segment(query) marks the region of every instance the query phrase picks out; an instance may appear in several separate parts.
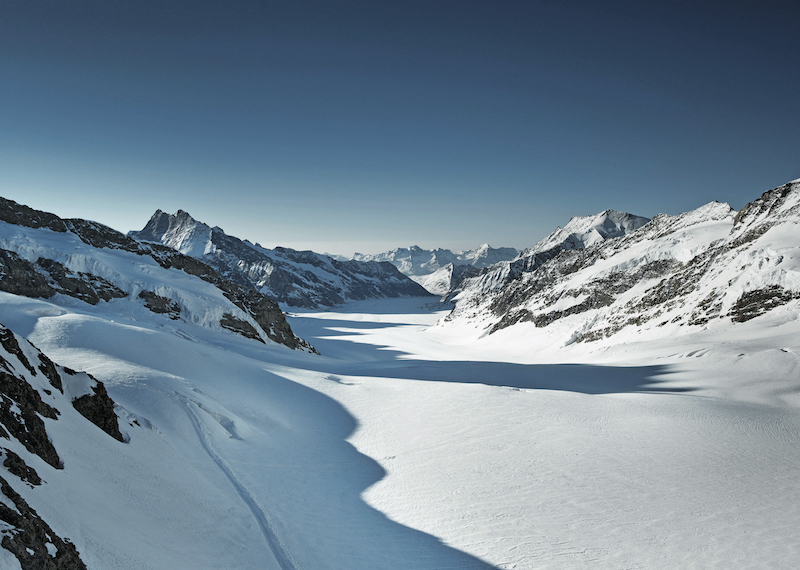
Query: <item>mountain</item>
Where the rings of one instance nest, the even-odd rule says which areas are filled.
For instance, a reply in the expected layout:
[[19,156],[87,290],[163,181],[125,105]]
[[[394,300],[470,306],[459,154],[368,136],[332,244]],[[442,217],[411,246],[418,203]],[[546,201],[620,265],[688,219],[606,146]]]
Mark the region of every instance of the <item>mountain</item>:
[[542,253],[556,249],[582,249],[609,239],[619,237],[636,230],[648,223],[651,219],[623,212],[608,209],[596,215],[573,217],[563,228],[558,227],[551,234],[523,252],[519,257],[529,257],[538,253]]
[[410,276],[421,276],[430,275],[450,264],[455,266],[466,265],[478,268],[485,268],[504,260],[514,259],[520,253],[517,249],[508,247],[494,248],[485,244],[474,250],[468,250],[456,252],[446,249],[425,250],[416,245],[408,248],[399,248],[386,252],[372,255],[356,253],[352,259],[360,261],[373,261],[388,262],[394,265],[404,274]]
[[563,228],[559,226],[547,237],[519,253],[509,260],[502,260],[485,267],[479,272],[457,272],[449,282],[449,287],[445,290],[444,285],[447,280],[444,274],[429,277],[427,282],[433,282],[431,291],[450,301],[461,291],[467,279],[471,279],[469,287],[475,291],[485,293],[496,289],[508,280],[532,270],[565,250],[583,249],[589,246],[624,235],[641,227],[651,220],[647,218],[613,210],[606,210],[595,215],[572,218]]
[[660,215],[632,232],[600,241],[592,238],[575,240],[588,246],[583,249],[548,249],[555,240],[548,238],[502,270],[465,280],[455,298],[456,304],[447,322],[473,322],[490,334],[516,325],[533,327],[564,344],[588,342],[621,334],[669,335],[690,327],[721,326],[746,321],[800,299],[800,248],[796,239],[800,213],[800,182],[793,182],[767,192],[737,213],[726,204],[713,202],[691,212],[674,216]]
[[[66,455],[61,447],[53,444],[60,438],[55,434],[70,430],[90,445],[105,446],[122,445],[124,441],[114,409],[116,405],[108,396],[103,384],[87,374],[58,366],[27,341],[0,324],[0,435],[3,439],[0,449],[4,470],[0,469],[0,512],[2,547],[13,555],[22,570],[57,569],[61,568],[82,569],[87,568],[74,545],[55,531],[27,501],[35,499],[32,489],[52,482],[58,487],[60,482],[70,478],[70,463],[74,458]],[[0,566],[12,568],[12,562],[7,554],[0,556]]]
[[446,295],[458,287],[461,282],[470,277],[474,277],[480,274],[479,269],[470,265],[456,265],[449,263],[434,272],[426,275],[412,276],[413,279],[428,291],[433,294],[441,297]]
[[171,216],[158,209],[142,230],[128,234],[137,240],[162,244],[188,256],[200,259],[212,267],[222,276],[244,287],[252,289],[291,306],[311,308],[331,307],[350,301],[385,297],[424,296],[430,294],[400,272],[390,263],[373,261],[342,261],[309,251],[300,251],[279,247],[271,250],[228,235],[218,227],[213,228],[194,219],[187,212],[180,210]]
[[[328,311],[298,311],[284,319],[273,302],[251,288],[224,279],[211,266],[159,243],[142,243],[91,221],[67,220],[4,200],[0,206],[0,568],[141,570],[233,568],[365,570],[377,568],[682,567],[689,558],[699,567],[793,567],[796,557],[800,459],[796,453],[800,422],[800,241],[800,180],[767,192],[738,212],[716,202],[677,216],[658,216],[640,228],[591,243],[572,239],[488,268],[447,264],[439,269],[442,287],[463,284],[450,315],[426,298],[370,299]],[[312,341],[326,356],[320,357],[294,333]]]
[[79,219],[65,219],[0,198],[0,291],[35,298],[71,297],[89,305],[113,304],[121,311],[133,314],[146,310],[172,320],[182,320],[213,329],[224,329],[261,342],[281,344],[293,349],[314,350],[308,343],[294,335],[278,305],[262,294],[222,278],[208,265],[163,246],[139,243],[121,233],[97,223]]

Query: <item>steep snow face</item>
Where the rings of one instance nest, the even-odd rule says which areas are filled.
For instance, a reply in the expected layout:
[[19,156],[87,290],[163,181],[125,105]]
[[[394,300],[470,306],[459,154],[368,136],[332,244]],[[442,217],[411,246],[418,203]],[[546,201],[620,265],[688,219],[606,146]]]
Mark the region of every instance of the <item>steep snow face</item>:
[[675,334],[687,327],[717,327],[747,321],[771,310],[793,319],[800,299],[800,242],[797,235],[800,224],[800,183],[791,183],[768,192],[736,214],[728,205],[715,202],[679,216],[660,215],[633,233],[599,243],[582,250],[561,250],[556,256],[507,275],[490,287],[476,278],[463,289],[447,322],[470,321],[490,334],[509,327],[533,327],[561,346],[575,342],[589,342],[608,337],[625,338],[630,334],[658,337]]
[[431,293],[440,296],[444,296],[454,288],[458,283],[467,278],[479,274],[480,270],[470,265],[455,265],[451,263],[430,274],[418,276],[412,276],[413,279]]
[[[58,560],[58,567],[86,569],[78,551],[68,538],[54,531],[50,524],[28,504],[41,499],[41,494],[30,491],[50,482],[63,493],[63,481],[69,481],[75,470],[69,468],[73,460],[68,448],[58,444],[62,431],[77,430],[88,441],[100,446],[115,446],[109,440],[113,437],[120,445],[124,441],[114,409],[115,404],[108,396],[104,386],[86,373],[76,372],[56,365],[26,340],[0,324],[0,456],[3,460],[0,470],[0,534],[5,554],[0,554],[0,564],[3,568],[20,567],[26,570],[56,567],[54,559]],[[16,564],[12,560],[8,553],[13,554]]]
[[404,275],[420,277],[433,274],[450,264],[471,266],[477,268],[485,268],[502,261],[514,259],[520,252],[514,248],[507,247],[493,248],[488,244],[483,244],[478,249],[453,252],[447,249],[425,250],[416,245],[409,248],[398,248],[391,251],[373,255],[356,253],[352,259],[362,261],[384,261],[394,264]]
[[647,218],[609,209],[593,216],[573,217],[563,228],[559,227],[548,236],[530,248],[524,251],[521,256],[528,256],[557,248],[564,249],[582,249],[609,239],[618,237],[634,231],[651,221]]
[[291,306],[311,308],[330,307],[352,300],[387,297],[426,295],[426,291],[397,270],[392,264],[372,261],[341,261],[309,251],[300,251],[279,247],[271,250],[228,235],[218,227],[212,228],[194,219],[182,209],[172,216],[158,209],[142,231],[128,233],[135,239],[162,244],[204,261],[216,269],[223,276],[243,286],[254,288],[262,293]]
[[[522,274],[533,270],[565,250],[583,249],[588,246],[621,237],[645,225],[650,219],[623,212],[608,210],[593,216],[573,217],[564,228],[559,227],[548,236],[532,247],[526,249],[509,261],[501,260],[487,267],[477,274],[466,273],[453,280],[449,289],[444,294],[450,301],[467,296],[473,298],[501,288],[507,281],[515,279]],[[461,295],[461,290],[469,290],[469,294]]]

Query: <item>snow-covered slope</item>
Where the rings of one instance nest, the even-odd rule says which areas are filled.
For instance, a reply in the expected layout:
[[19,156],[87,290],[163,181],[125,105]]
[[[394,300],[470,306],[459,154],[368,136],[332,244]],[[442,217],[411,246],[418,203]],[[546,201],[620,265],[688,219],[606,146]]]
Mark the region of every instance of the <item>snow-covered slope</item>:
[[187,212],[180,210],[172,216],[158,209],[142,230],[128,234],[138,240],[163,244],[182,253],[202,260],[215,268],[219,274],[243,286],[252,288],[290,306],[312,308],[336,306],[347,301],[373,298],[423,295],[427,292],[388,263],[351,261],[342,261],[309,251],[300,251],[279,247],[271,250],[228,235],[218,227],[212,228],[192,218]]
[[548,236],[538,242],[534,246],[523,251],[520,257],[530,256],[536,253],[543,253],[557,248],[562,249],[582,249],[601,242],[607,239],[619,237],[632,232],[643,226],[651,220],[647,218],[609,209],[595,215],[582,217],[578,216],[572,218],[563,228],[558,227]]
[[592,341],[627,331],[658,336],[675,334],[685,327],[724,326],[754,318],[763,312],[784,307],[788,315],[794,314],[800,294],[800,246],[797,239],[800,216],[800,183],[791,183],[767,192],[737,214],[726,204],[712,203],[680,216],[661,215],[634,232],[581,249],[561,250],[553,257],[505,274],[495,275],[496,280],[487,286],[485,275],[465,284],[447,321],[470,320],[489,333],[521,323],[541,329],[543,334],[564,344]]
[[54,445],[66,431],[78,434],[90,445],[115,447],[111,437],[121,445],[123,438],[114,409],[115,404],[108,396],[104,386],[89,375],[58,366],[27,341],[0,324],[0,439],[0,457],[4,458],[0,472],[0,533],[4,550],[0,552],[0,566],[4,568],[20,567],[24,570],[67,568],[78,569],[86,568],[79,553],[66,536],[56,531],[32,508],[42,497],[37,488],[43,485],[64,489],[61,484],[73,474],[70,464],[74,458],[66,454],[64,446]]
[[607,210],[596,215],[572,218],[564,228],[558,227],[547,237],[521,252],[512,259],[499,261],[482,269],[479,273],[464,272],[451,281],[448,290],[443,289],[444,275],[438,275],[435,281],[436,291],[432,291],[451,301],[458,297],[462,289],[469,289],[471,298],[498,289],[505,283],[516,278],[523,273],[531,271],[556,256],[562,251],[580,249],[603,242],[605,240],[620,237],[645,225],[650,219],[614,210]]
[[[561,250],[537,268],[498,282],[497,295],[476,295],[447,321],[430,297],[367,300],[319,312],[302,309],[286,317],[293,329],[320,349],[321,356],[232,333],[217,320],[241,300],[206,265],[163,246],[140,244],[95,225],[18,208],[3,209],[0,321],[17,335],[0,330],[3,379],[0,422],[11,437],[0,440],[2,458],[0,490],[0,568],[21,569],[10,540],[31,508],[46,525],[35,546],[19,538],[17,552],[45,568],[72,544],[87,568],[101,570],[302,569],[361,570],[407,568],[793,568],[800,553],[795,524],[800,518],[800,380],[800,309],[797,298],[798,188],[792,183],[767,193],[737,214],[717,202],[681,216],[659,216],[640,230],[578,250]],[[104,382],[123,442],[107,434],[74,404],[100,387],[92,378]],[[31,451],[10,426],[35,432],[38,415],[56,457]],[[31,391],[60,414],[29,410]],[[71,374],[44,359],[23,339],[27,339],[57,363],[92,374]],[[532,321],[502,322],[525,308]],[[44,482],[37,486],[17,456]],[[63,395],[53,382],[53,368],[62,382]]]
[[404,274],[418,277],[430,275],[449,265],[466,265],[478,268],[488,267],[501,261],[513,259],[519,254],[518,250],[509,247],[493,248],[486,243],[476,249],[453,252],[447,249],[424,250],[418,246],[412,246],[408,248],[398,248],[391,251],[373,255],[356,253],[352,259],[363,261],[387,261],[393,264]]
[[46,298],[72,298],[91,305],[102,303],[134,305],[171,319],[179,319],[206,327],[228,330],[262,342],[275,342],[294,348],[313,350],[307,343],[293,334],[277,304],[261,294],[221,278],[209,266],[162,246],[144,245],[110,228],[83,220],[67,220],[0,198],[0,290],[19,295]]
[[428,291],[433,294],[441,297],[446,295],[461,283],[464,279],[478,275],[480,270],[470,265],[455,265],[450,263],[430,274],[411,277]]

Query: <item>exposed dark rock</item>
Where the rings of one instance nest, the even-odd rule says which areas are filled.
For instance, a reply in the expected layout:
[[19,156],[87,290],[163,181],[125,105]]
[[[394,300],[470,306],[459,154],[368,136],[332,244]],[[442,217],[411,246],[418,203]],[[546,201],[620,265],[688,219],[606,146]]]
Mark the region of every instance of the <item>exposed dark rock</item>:
[[108,395],[103,383],[95,380],[96,384],[92,388],[93,394],[87,394],[73,400],[72,405],[78,412],[109,435],[120,442],[124,442],[124,439],[119,429],[118,420],[114,410],[114,402]]
[[62,233],[67,231],[66,224],[56,215],[36,210],[4,198],[0,198],[0,221],[6,222],[11,224],[34,228],[46,228]]
[[102,300],[107,301],[113,298],[125,298],[127,294],[101,277],[81,272],[74,274],[68,270],[61,264],[53,260],[38,258],[36,265],[47,271],[57,292],[79,299],[93,305],[98,303]]
[[62,393],[63,393],[63,384],[60,376],[57,371],[54,363],[46,356],[42,352],[39,355],[40,362],[39,369],[43,375],[47,378],[51,385]]
[[90,304],[97,304],[100,300],[107,301],[113,298],[125,298],[127,294],[103,278],[85,273],[73,274],[58,262],[40,257],[35,264],[21,258],[13,252],[0,249],[0,290],[10,293],[35,298],[49,298],[58,293],[79,299]]
[[[0,345],[10,354],[16,357],[19,361],[30,373],[35,375],[36,371],[23,352],[15,336],[10,330],[0,326]],[[5,366],[6,370],[11,371],[7,366],[7,361],[0,356],[0,360]]]
[[566,309],[553,311],[547,313],[534,316],[532,320],[537,327],[545,327],[555,321],[568,316],[582,313],[589,310],[605,307],[611,305],[614,300],[613,296],[599,291],[595,291],[590,296],[580,303]]
[[776,285],[744,293],[736,302],[731,309],[729,315],[734,322],[745,322],[761,315],[772,309],[786,304],[795,299],[800,299],[800,293],[790,291]]
[[62,463],[48,436],[42,417],[57,419],[59,414],[57,410],[42,401],[40,395],[26,380],[0,370],[0,422],[12,437],[20,441],[28,451],[37,455],[53,467],[62,469]]
[[158,295],[151,291],[146,291],[144,290],[139,293],[138,297],[142,298],[145,302],[145,307],[151,311],[158,314],[165,314],[174,320],[180,319],[180,306],[176,303],[169,299]]
[[[0,476],[0,492],[13,503],[14,509],[0,501],[0,520],[10,527],[0,531],[2,538],[0,545],[15,556],[23,570],[82,570],[86,569],[75,546],[70,542],[59,537],[49,526],[8,483],[4,478]],[[48,550],[48,545],[56,551],[52,556]]]
[[98,248],[121,249],[135,253],[139,253],[139,244],[133,239],[124,234],[99,223],[80,219],[66,219],[64,222],[67,229],[73,232],[85,243],[94,247]]
[[220,325],[224,328],[231,331],[246,337],[263,342],[263,339],[261,338],[256,330],[249,322],[235,318],[231,313],[224,313],[222,318],[220,321]]
[[259,291],[280,302],[309,308],[330,307],[352,300],[386,297],[415,296],[429,296],[426,290],[403,274],[390,262],[341,261],[309,251],[299,251],[280,247],[268,250],[226,234],[219,228],[212,228],[195,220],[182,209],[172,216],[158,210],[141,231],[129,233],[135,238],[156,244],[173,244],[172,239],[178,234],[202,246],[210,245],[214,246],[193,248],[204,253],[196,255],[214,269],[223,278],[242,287]]
[[[35,210],[0,197],[0,221],[32,228],[46,228],[60,232],[71,232],[91,247],[119,249],[151,257],[164,269],[174,268],[197,277],[220,288],[228,299],[253,317],[269,338],[287,346],[316,352],[308,343],[295,336],[276,303],[254,290],[250,282],[239,275],[240,284],[221,278],[213,268],[203,262],[156,243],[140,243],[128,236],[98,223],[77,219],[64,220],[52,214]],[[49,298],[58,293],[74,297],[92,304],[116,298],[122,298],[129,295],[100,276],[73,272],[57,261],[40,258],[35,265],[10,251],[0,250],[0,290],[10,293],[35,298]],[[142,292],[148,309],[178,318],[180,313],[179,305],[151,292]]]
[[244,289],[231,282],[223,282],[219,286],[224,292],[226,297],[238,307],[250,315],[270,339],[293,349],[303,349],[318,354],[312,346],[304,340],[294,335],[280,308],[277,303],[258,292],[251,289]]
[[39,272],[33,264],[21,258],[15,253],[0,249],[0,290],[9,293],[34,298],[50,298],[56,293],[55,289],[49,285],[47,278]]
[[36,486],[41,485],[42,481],[37,472],[26,464],[22,458],[12,451],[4,448],[0,448],[0,453],[6,456],[3,465],[8,471],[22,480],[32,486]]

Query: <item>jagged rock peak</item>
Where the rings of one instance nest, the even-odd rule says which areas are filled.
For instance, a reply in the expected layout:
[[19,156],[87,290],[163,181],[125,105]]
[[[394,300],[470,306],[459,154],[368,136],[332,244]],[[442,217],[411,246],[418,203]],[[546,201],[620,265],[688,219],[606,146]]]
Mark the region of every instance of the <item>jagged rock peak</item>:
[[311,308],[331,307],[347,301],[381,297],[422,296],[428,294],[425,290],[402,274],[392,264],[366,263],[355,261],[342,261],[309,251],[297,251],[289,248],[277,247],[271,250],[227,234],[219,227],[211,227],[194,219],[186,211],[178,210],[173,216],[157,212],[141,231],[128,233],[131,237],[144,241],[160,243],[188,256],[202,260],[214,268],[219,275],[243,287],[255,290],[279,302]]
[[179,209],[176,213],[171,215],[164,212],[159,209],[153,215],[141,231],[128,232],[130,236],[141,241],[158,242],[173,248],[185,255],[196,256],[205,254],[210,244],[212,229],[205,224],[196,220],[185,210]]

